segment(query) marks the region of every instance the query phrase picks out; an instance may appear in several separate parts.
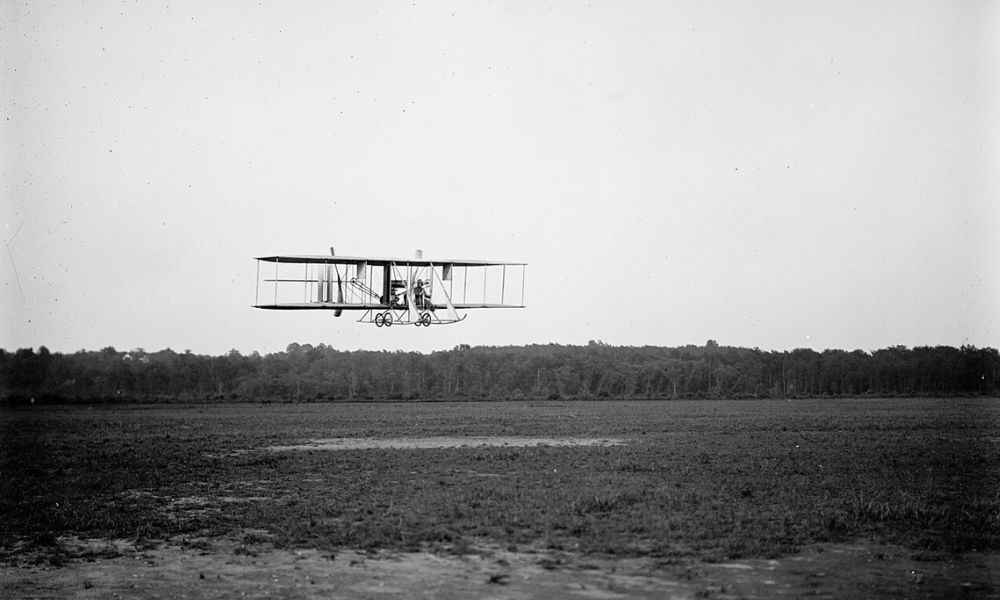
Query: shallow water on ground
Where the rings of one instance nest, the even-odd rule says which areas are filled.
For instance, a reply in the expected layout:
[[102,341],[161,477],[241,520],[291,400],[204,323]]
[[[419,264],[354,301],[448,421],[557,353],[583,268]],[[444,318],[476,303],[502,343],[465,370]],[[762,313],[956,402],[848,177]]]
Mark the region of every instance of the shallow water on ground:
[[354,450],[377,449],[424,449],[474,447],[546,447],[612,446],[626,444],[628,440],[620,438],[562,437],[487,436],[463,437],[453,436],[438,436],[432,437],[364,438],[335,438],[313,439],[301,444],[269,446],[265,449],[276,452],[315,450]]

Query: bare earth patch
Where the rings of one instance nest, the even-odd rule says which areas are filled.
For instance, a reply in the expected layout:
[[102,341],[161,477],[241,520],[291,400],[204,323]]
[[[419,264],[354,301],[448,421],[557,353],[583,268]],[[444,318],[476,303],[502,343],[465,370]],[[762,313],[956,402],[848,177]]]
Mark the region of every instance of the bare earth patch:
[[314,450],[355,450],[378,449],[422,449],[474,447],[545,447],[613,446],[626,444],[627,440],[619,438],[554,437],[483,436],[475,437],[439,436],[435,437],[367,438],[335,438],[313,439],[303,444],[271,446],[265,449],[276,452]]
[[150,549],[138,548],[126,541],[60,539],[60,545],[86,560],[75,559],[59,567],[28,565],[0,567],[0,596],[12,598],[104,598],[115,597],[198,598],[354,598],[364,600],[393,597],[450,599],[489,598],[613,599],[620,598],[796,598],[806,596],[824,598],[995,598],[1000,581],[1000,555],[928,556],[897,547],[874,545],[813,545],[799,554],[776,560],[749,560],[725,563],[664,563],[652,558],[620,559],[581,556],[562,552],[514,552],[486,546],[471,556],[443,556],[426,553],[404,553],[343,551],[333,555],[310,549],[279,550],[267,543],[250,545],[188,538]]

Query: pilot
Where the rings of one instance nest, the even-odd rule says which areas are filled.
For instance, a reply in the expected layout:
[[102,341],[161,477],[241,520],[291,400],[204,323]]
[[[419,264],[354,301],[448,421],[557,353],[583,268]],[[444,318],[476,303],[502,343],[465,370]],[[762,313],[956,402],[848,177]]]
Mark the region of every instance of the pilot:
[[414,295],[415,303],[418,308],[425,308],[427,302],[428,296],[423,286],[424,282],[420,279],[418,279],[415,286],[414,291]]

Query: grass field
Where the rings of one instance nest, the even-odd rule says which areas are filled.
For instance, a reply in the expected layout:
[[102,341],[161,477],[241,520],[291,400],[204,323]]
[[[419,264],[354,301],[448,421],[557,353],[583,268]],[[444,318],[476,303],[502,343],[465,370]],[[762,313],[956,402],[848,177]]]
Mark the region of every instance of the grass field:
[[[486,543],[509,549],[540,547],[602,556],[655,556],[667,561],[692,558],[709,561],[786,555],[807,544],[864,539],[932,552],[996,551],[1000,546],[1000,404],[994,399],[870,399],[858,400],[510,403],[449,403],[41,407],[3,411],[0,459],[0,558],[10,561],[32,548],[54,564],[64,559],[56,539],[66,536],[132,540],[140,545],[180,539],[232,538],[249,543],[264,537],[280,548],[427,550],[462,554]],[[559,447],[555,446],[273,451],[270,447],[330,438],[417,438],[486,436],[622,438],[624,445]]]

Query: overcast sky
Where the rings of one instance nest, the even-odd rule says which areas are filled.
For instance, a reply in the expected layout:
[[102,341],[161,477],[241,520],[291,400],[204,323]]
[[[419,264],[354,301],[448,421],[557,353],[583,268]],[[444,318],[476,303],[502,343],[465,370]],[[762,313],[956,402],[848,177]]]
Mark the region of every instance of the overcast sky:
[[[694,2],[257,2],[8,2],[1,5],[0,193],[3,248],[0,348],[39,347],[65,352],[109,346],[214,353],[282,350],[290,342],[357,348],[431,351],[461,344],[584,343],[592,339],[627,345],[723,344],[776,349],[875,349],[893,345],[1000,345],[1000,4],[971,1]],[[378,329],[322,310],[292,313],[254,310],[255,255],[327,253],[330,246],[347,255],[443,257],[527,261],[526,310],[473,311],[460,326]]]

